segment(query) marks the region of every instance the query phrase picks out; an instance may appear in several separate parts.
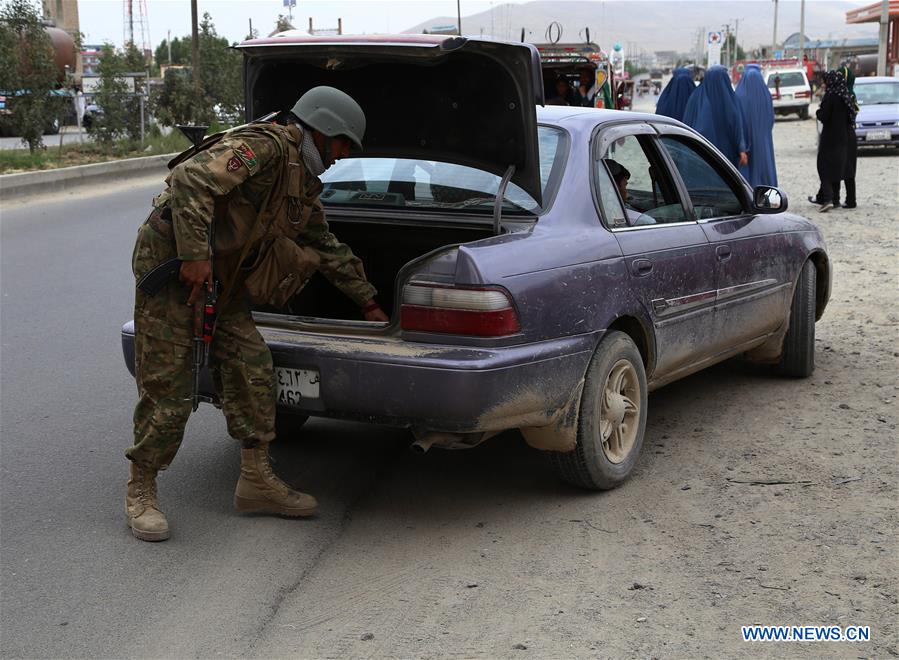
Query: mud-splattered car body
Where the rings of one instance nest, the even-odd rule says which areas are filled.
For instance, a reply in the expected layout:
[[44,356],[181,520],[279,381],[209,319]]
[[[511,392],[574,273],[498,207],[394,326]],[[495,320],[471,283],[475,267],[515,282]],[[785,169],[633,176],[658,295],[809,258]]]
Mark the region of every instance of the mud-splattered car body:
[[[478,215],[325,203],[332,231],[359,251],[375,283],[392,322],[382,325],[317,313],[314,298],[287,314],[271,310],[257,312],[256,319],[279,371],[279,413],[350,419],[412,428],[421,446],[469,447],[497,432],[518,427],[532,446],[564,453],[575,448],[585,375],[599,344],[611,330],[627,334],[640,350],[649,388],[658,387],[732,356],[744,354],[762,361],[778,361],[789,319],[791,298],[803,264],[811,259],[817,271],[815,314],[820,318],[830,294],[830,269],[821,235],[810,221],[785,211],[785,195],[771,207],[706,140],[678,122],[654,115],[606,110],[531,106],[525,111],[535,120],[521,122],[557,136],[551,170],[538,182],[537,201],[527,213],[507,213],[499,206]],[[653,191],[663,175],[680,208],[682,221],[647,225],[615,220],[610,214],[608,149],[633,135],[654,154]],[[660,140],[668,135],[694,148],[727,183],[741,209],[724,217],[700,217],[669,150]],[[365,241],[345,238],[363,227],[369,237],[437,234],[474,227],[481,232],[474,240],[452,242],[451,232],[392,272],[380,268],[385,252],[365,249]],[[474,331],[463,332],[464,324],[441,326],[443,312],[474,318]],[[122,328],[127,364],[133,365],[132,325]],[[441,309],[435,291],[458,302]],[[477,321],[478,314],[492,314],[490,324]],[[304,388],[290,381],[295,377],[309,379]],[[491,175],[503,173],[503,163],[496,163]],[[518,179],[522,189],[535,190],[526,180]],[[365,98],[365,90],[347,89]]]

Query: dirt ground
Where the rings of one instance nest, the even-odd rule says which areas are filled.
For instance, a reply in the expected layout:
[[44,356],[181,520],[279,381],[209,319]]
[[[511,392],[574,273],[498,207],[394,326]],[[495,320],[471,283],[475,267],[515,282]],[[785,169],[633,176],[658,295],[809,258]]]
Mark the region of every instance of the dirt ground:
[[[820,214],[804,199],[815,191],[815,121],[778,120],[774,134],[781,184],[791,199],[791,210],[814,218],[825,234],[835,269],[832,300],[817,328],[817,371],[809,380],[786,380],[734,360],[652,393],[643,455],[631,480],[619,489],[597,495],[562,486],[543,463],[543,457],[509,433],[469,452],[430,452],[422,458],[398,452],[347,515],[340,535],[309,571],[281,594],[249,655],[315,657],[719,657],[881,658],[899,655],[897,475],[897,170],[899,151],[864,154],[858,160],[859,209]],[[741,642],[741,624],[872,626],[872,641],[865,643]],[[307,431],[315,442],[315,421]]]

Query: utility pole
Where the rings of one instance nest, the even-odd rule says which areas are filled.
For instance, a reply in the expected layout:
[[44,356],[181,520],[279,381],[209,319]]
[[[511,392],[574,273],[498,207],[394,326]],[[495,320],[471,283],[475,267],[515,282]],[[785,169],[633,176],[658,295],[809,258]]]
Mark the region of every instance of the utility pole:
[[461,28],[461,15],[460,0],[457,0],[457,31],[460,37],[462,33]]
[[730,25],[726,23],[723,27],[725,36],[724,53],[724,65],[728,67],[730,66]]
[[200,65],[199,48],[198,25],[198,19],[197,0],[191,0],[191,18],[192,40],[192,76],[195,89],[198,93],[200,88]]
[[741,18],[736,18],[738,19],[734,19],[735,23],[734,42],[734,62],[739,58],[739,41],[738,39],[739,25]]
[[774,0],[774,24],[773,28],[772,51],[771,58],[774,59],[774,53],[777,49],[777,31],[778,9],[778,0]]
[[168,63],[171,67],[172,63],[171,44],[171,30],[167,30],[167,39],[166,39],[168,54]]
[[801,63],[803,61],[803,57],[805,53],[805,0],[801,0],[800,13],[800,54],[799,58]]
[[[882,4],[880,20],[879,43],[878,47],[877,68],[877,76],[886,76],[888,36],[889,34],[889,0],[882,0]],[[899,35],[894,34],[894,41]]]

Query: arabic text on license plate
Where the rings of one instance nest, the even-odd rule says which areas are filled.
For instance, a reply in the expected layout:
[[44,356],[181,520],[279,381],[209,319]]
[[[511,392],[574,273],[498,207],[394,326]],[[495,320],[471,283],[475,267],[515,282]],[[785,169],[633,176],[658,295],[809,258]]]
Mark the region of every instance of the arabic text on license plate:
[[890,139],[890,130],[875,130],[873,131],[869,131],[866,135],[866,141],[884,141]]
[[315,399],[319,397],[320,375],[318,370],[310,369],[299,369],[276,367],[276,377],[278,393],[278,403],[282,405],[299,405],[303,399]]

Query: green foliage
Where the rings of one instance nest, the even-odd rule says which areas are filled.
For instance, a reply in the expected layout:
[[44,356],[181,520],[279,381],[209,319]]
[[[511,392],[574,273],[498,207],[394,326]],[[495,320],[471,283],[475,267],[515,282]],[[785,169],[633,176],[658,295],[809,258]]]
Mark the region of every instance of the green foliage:
[[0,9],[0,89],[7,97],[7,113],[2,118],[3,123],[26,142],[32,155],[42,147],[42,136],[47,128],[60,118],[64,99],[50,94],[55,87],[59,73],[54,61],[54,51],[51,39],[44,29],[35,5],[27,0],[8,0]]
[[29,171],[101,162],[117,159],[178,153],[186,149],[191,145],[177,129],[164,136],[159,131],[151,129],[143,146],[137,141],[127,139],[119,140],[107,145],[90,142],[71,144],[45,149],[33,154],[25,150],[0,150],[0,173],[19,171]]
[[108,147],[114,142],[122,138],[139,139],[140,133],[140,99],[133,94],[124,78],[133,61],[129,62],[129,55],[117,52],[109,43],[102,47],[98,67],[99,81],[95,101],[102,111],[101,115],[97,116],[91,126],[91,133],[99,143]]
[[138,48],[133,43],[127,42],[124,53],[123,54],[125,67],[126,71],[131,73],[136,72],[141,72],[145,71],[147,67],[147,63],[144,56]]
[[221,112],[230,115],[237,115],[242,111],[244,103],[244,94],[242,78],[242,54],[231,48],[227,39],[218,35],[210,15],[205,13],[199,27],[199,48],[202,71],[201,82],[204,99],[210,106],[218,105]]
[[171,61],[169,61],[169,43],[165,38],[156,49],[154,55],[156,63],[162,65],[186,65],[191,63],[191,40],[189,36],[181,38],[176,37],[171,40]]
[[[182,123],[209,124],[219,116],[241,116],[243,106],[242,55],[231,48],[226,38],[219,36],[210,15],[205,13],[199,26],[199,39],[200,75],[199,88],[194,83],[191,68],[167,70],[162,91],[154,101],[154,114],[161,123],[171,126]],[[172,60],[176,60],[176,43],[184,45],[184,64],[190,63],[190,37],[172,40]],[[167,62],[167,48],[162,52]],[[157,58],[162,53],[157,48]]]

